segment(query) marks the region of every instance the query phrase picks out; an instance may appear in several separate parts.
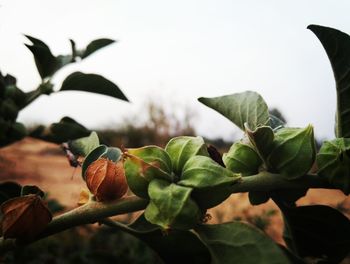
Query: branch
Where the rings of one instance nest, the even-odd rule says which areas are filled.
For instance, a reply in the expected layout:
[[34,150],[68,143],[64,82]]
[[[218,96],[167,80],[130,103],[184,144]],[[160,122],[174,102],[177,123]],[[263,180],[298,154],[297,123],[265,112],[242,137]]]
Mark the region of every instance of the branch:
[[250,176],[242,177],[240,181],[232,186],[232,193],[236,193],[254,191],[270,191],[282,189],[293,189],[316,188],[322,188],[333,189],[334,187],[330,186],[326,179],[320,177],[316,175],[307,174],[298,179],[294,180],[289,180],[279,174],[275,174],[267,172],[261,172],[258,174]]
[[143,209],[147,206],[148,202],[147,200],[139,198],[135,196],[129,196],[110,203],[105,203],[92,201],[80,207],[74,209],[61,215],[55,217],[48,225],[44,231],[35,238],[29,241],[24,241],[12,239],[4,239],[0,238],[0,255],[10,250],[12,250],[18,247],[26,245],[41,239],[79,225],[90,224],[97,222],[101,219],[112,216],[138,211]]
[[[0,238],[0,255],[5,252],[13,249],[17,247],[26,245],[41,239],[79,225],[90,224],[100,221],[108,217],[137,211],[145,209],[149,201],[135,196],[129,196],[110,203],[105,203],[92,201],[82,206],[55,217],[49,224],[43,232],[34,239],[29,241],[21,241],[13,239],[5,239]],[[238,193],[252,191],[271,191],[281,189],[294,189],[317,188],[326,188],[330,189],[334,188],[327,183],[326,180],[315,175],[305,175],[299,179],[295,180],[288,180],[284,177],[282,175],[265,172],[261,172],[258,174],[241,178],[241,180],[232,186],[232,193]]]

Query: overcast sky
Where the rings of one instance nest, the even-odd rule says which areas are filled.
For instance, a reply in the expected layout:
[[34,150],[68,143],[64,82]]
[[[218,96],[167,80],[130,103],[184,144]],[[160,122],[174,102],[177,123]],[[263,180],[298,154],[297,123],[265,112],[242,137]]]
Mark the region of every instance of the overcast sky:
[[303,0],[285,1],[250,1],[218,0],[204,1],[124,0],[62,0],[58,1],[40,0],[0,0],[0,70],[4,73],[9,73],[17,77],[19,87],[28,92],[40,82],[31,54],[22,43],[27,42],[22,34],[28,34],[43,40],[49,45],[54,54],[70,53],[69,37],[74,39],[79,47],[83,47],[91,40],[101,37],[116,39],[117,43],[97,53],[80,63],[67,67],[58,73],[54,80],[59,85],[63,77],[75,70],[101,74],[116,83],[133,103],[129,104],[108,97],[76,92],[66,92],[42,97],[20,114],[19,119],[25,123],[36,122],[52,123],[59,120],[62,116],[69,115],[90,128],[116,124],[132,113],[141,112],[146,98],[151,98],[173,107],[180,108],[186,105],[198,113],[195,125],[199,134],[211,137],[223,136],[228,139],[237,135],[237,131],[229,121],[199,103],[196,99],[201,96],[211,97],[249,90],[257,91],[264,97],[269,106],[279,108],[292,126],[302,127],[312,123],[319,138],[334,138],[335,85],[331,68],[326,55],[318,40],[306,27],[310,24],[318,24],[337,28],[350,34],[350,1]]

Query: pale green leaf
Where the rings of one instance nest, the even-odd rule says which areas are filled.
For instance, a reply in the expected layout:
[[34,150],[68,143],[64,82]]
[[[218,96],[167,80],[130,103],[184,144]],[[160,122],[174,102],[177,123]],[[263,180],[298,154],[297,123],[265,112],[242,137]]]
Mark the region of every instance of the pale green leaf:
[[202,103],[211,108],[215,110],[227,118],[244,131],[244,124],[247,123],[249,127],[253,130],[260,125],[268,125],[270,119],[268,108],[264,100],[258,93],[250,91],[246,91],[246,92],[217,97],[211,98],[206,98],[202,97],[197,99]]

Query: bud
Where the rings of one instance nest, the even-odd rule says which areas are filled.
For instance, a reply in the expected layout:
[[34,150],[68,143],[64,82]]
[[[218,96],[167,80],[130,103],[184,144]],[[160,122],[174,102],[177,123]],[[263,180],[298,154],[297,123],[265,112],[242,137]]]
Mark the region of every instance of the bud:
[[196,202],[191,197],[192,188],[182,186],[159,179],[155,179],[150,182],[148,190],[150,201],[145,211],[145,218],[151,223],[159,226],[166,230],[171,229],[187,230],[192,228],[199,223],[202,217],[202,213]]
[[310,125],[305,128],[283,128],[277,131],[273,143],[273,149],[269,156],[267,161],[270,169],[274,172],[280,173],[290,180],[296,179],[306,174],[311,168],[314,162],[316,150],[315,149],[315,142],[314,138],[313,127]]
[[114,162],[104,158],[100,158],[90,164],[86,170],[85,175],[87,186],[92,194],[96,196],[98,201],[108,201],[120,198],[127,192],[128,186],[126,182],[124,170],[122,161]]
[[230,170],[235,173],[240,173],[244,176],[252,175],[258,173],[259,168],[262,163],[262,161],[257,153],[253,148],[246,144],[239,142],[235,142],[231,147],[228,153],[223,154],[223,160],[226,167]]
[[52,219],[52,214],[44,203],[42,199],[37,195],[31,194],[20,197],[16,197],[5,202],[1,205],[1,212],[3,216],[1,224],[1,228],[4,238],[15,238],[28,239],[33,238],[45,229],[45,228]]
[[166,145],[165,150],[169,155],[171,159],[172,163],[173,171],[176,175],[180,175],[185,164],[189,158],[196,155],[209,156],[206,145],[202,137],[179,136],[171,139]]
[[125,173],[129,187],[134,194],[140,197],[144,198],[148,198],[148,188],[149,182],[155,178],[163,179],[172,183],[173,179],[171,173],[172,175],[172,166],[170,158],[168,154],[162,148],[155,146],[144,146],[146,147],[139,148],[129,149],[124,153],[125,161],[124,163]]
[[322,146],[317,156],[318,175],[327,178],[331,184],[340,189],[347,195],[350,193],[350,139],[346,138],[338,138],[331,141],[325,141]]

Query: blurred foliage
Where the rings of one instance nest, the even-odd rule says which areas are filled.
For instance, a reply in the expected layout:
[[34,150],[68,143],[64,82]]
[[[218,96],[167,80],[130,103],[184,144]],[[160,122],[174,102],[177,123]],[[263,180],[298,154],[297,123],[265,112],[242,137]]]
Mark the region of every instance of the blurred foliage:
[[16,263],[21,264],[28,263],[32,264],[43,263],[57,264],[62,263],[100,264],[109,263],[156,263],[162,263],[157,255],[141,241],[124,232],[112,230],[103,226],[97,229],[93,226],[86,226],[68,230],[32,244],[26,247],[26,250],[20,249],[13,252],[9,252],[3,259],[0,259],[0,263]]
[[185,109],[183,115],[180,117],[167,111],[164,106],[153,101],[149,101],[145,103],[145,108],[141,117],[138,115],[131,115],[127,118],[123,120],[122,125],[116,128],[110,128],[97,131],[102,143],[113,146],[138,147],[146,145],[155,145],[164,146],[168,142],[170,138],[181,135],[191,136],[195,135],[195,130],[193,123],[195,115],[192,111]]

